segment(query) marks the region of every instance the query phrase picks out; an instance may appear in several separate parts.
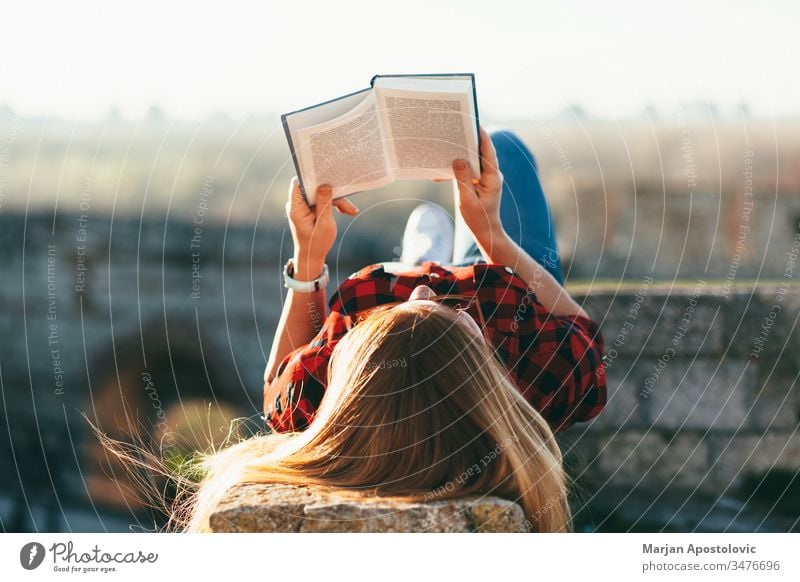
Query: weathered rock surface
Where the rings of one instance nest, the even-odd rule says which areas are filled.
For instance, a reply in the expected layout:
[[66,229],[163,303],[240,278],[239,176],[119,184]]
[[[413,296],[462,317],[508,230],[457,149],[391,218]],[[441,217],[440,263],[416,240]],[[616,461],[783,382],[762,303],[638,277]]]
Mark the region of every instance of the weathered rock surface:
[[414,503],[378,498],[367,501],[358,501],[333,493],[307,487],[283,485],[246,485],[232,488],[209,519],[213,532],[482,532],[526,532],[528,526],[522,508],[516,503],[495,497],[466,497],[461,499]]

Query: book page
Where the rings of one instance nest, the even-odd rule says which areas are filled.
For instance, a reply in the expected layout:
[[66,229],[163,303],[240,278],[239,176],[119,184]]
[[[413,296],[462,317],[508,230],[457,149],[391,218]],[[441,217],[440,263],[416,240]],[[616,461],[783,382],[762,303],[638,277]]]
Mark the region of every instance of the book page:
[[475,172],[479,172],[477,130],[473,109],[473,99],[470,85],[469,92],[421,92],[377,87],[376,92],[385,124],[391,161],[396,178],[416,179],[439,178],[453,178],[452,163],[455,159],[462,158],[469,160]]
[[[299,130],[339,118],[352,110],[374,92],[369,88],[363,90],[289,113],[284,116],[287,133],[290,134],[290,145],[293,149],[297,168],[303,168],[302,151],[297,147],[300,143],[298,134]],[[302,170],[298,169],[302,182]]]
[[286,117],[290,124],[291,129],[295,132],[300,129],[309,127],[335,119],[347,113],[368,98],[373,91],[369,88],[350,94],[286,114]]
[[373,93],[349,112],[333,120],[298,130],[298,143],[296,147],[300,154],[303,184],[309,204],[315,204],[316,186],[327,183],[333,186],[335,198],[361,191],[381,187],[394,180],[389,169],[385,143],[376,101]]

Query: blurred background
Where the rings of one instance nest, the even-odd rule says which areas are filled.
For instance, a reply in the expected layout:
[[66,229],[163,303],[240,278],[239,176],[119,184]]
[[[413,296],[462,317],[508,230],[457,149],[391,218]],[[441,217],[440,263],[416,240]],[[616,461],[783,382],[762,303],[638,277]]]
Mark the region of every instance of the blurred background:
[[[135,433],[178,467],[193,451],[223,442],[232,418],[243,435],[260,429],[262,374],[283,300],[280,270],[292,251],[283,208],[293,169],[279,115],[365,87],[375,73],[475,72],[481,119],[488,129],[514,129],[531,147],[554,214],[568,287],[601,325],[606,342],[610,401],[596,421],[567,433],[561,441],[574,482],[572,505],[579,531],[794,531],[800,527],[800,411],[797,319],[800,301],[800,83],[795,3],[675,2],[659,8],[615,0],[601,5],[409,1],[390,10],[368,2],[248,4],[244,3],[8,2],[2,9],[0,80],[0,452],[0,531],[150,531],[164,523],[164,514],[140,501],[135,481],[97,445],[87,421],[126,441]],[[334,283],[366,264],[398,258],[406,215],[423,199],[453,211],[451,185],[399,181],[386,188],[353,196],[361,216],[339,219],[339,239],[329,260]]]

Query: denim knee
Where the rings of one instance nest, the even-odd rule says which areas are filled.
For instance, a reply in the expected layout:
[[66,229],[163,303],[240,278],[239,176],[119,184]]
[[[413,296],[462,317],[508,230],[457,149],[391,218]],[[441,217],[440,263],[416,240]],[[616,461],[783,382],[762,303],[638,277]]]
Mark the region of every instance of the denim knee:
[[520,138],[513,132],[509,130],[501,130],[490,133],[490,137],[497,153],[498,161],[502,163],[503,158],[507,159],[512,159],[521,155],[524,156],[526,162],[536,169],[537,165],[534,155],[532,153]]

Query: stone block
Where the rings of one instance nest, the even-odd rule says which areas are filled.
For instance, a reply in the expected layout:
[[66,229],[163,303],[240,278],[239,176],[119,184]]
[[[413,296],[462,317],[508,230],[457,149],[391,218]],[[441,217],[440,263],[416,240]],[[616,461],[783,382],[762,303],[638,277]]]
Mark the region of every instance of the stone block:
[[776,469],[795,472],[800,471],[800,434],[793,432],[774,432],[762,435],[726,435],[714,434],[709,436],[709,444],[711,455],[711,471],[709,483],[718,493],[724,489],[736,487],[744,476],[757,475]]
[[241,485],[230,490],[210,518],[210,527],[215,532],[481,532],[527,532],[527,523],[522,508],[516,503],[495,497],[467,497],[460,499],[413,503],[384,499],[356,500],[343,495],[308,487],[281,485]]
[[587,297],[584,303],[588,312],[600,325],[605,341],[607,352],[617,351],[620,355],[634,359],[643,355],[660,355],[671,347],[677,355],[691,355],[700,354],[708,356],[722,352],[724,335],[721,308],[724,302],[717,293],[707,292],[708,286],[695,281],[683,287],[670,290],[652,288],[653,282],[643,279],[637,288],[609,297],[604,295]]
[[639,401],[640,370],[629,360],[621,358],[607,360],[606,368],[608,393],[607,404],[603,411],[586,426],[591,430],[616,431],[624,428],[643,427],[646,422],[644,411]]
[[760,433],[771,431],[791,431],[797,429],[800,412],[798,408],[798,389],[796,381],[797,375],[796,364],[792,357],[792,363],[788,361],[791,356],[787,355],[779,360],[771,362],[759,360],[754,364],[757,372],[757,379],[749,397],[751,404],[748,414],[748,422],[749,428]]
[[617,485],[635,486],[646,485],[652,488],[684,487],[694,488],[706,473],[708,453],[707,444],[700,435],[689,433],[676,435],[672,438],[667,438],[656,432],[629,431],[606,437],[601,444],[597,464],[589,471],[595,471],[592,477],[601,484],[608,482]]
[[674,487],[697,488],[708,473],[708,444],[699,433],[679,433],[667,441],[662,455],[656,458],[652,468],[645,476],[645,481],[658,490],[662,490]]
[[[747,401],[756,381],[755,370],[744,361],[736,360],[727,360],[720,362],[713,360],[669,360],[661,370],[655,362],[642,387],[654,427],[670,430],[699,430],[714,429],[737,430],[744,426],[749,405]],[[657,380],[651,388],[647,380]]]
[[780,285],[764,285],[752,292],[740,292],[729,296],[724,315],[724,324],[725,336],[723,340],[727,354],[739,358],[756,360],[783,357],[788,357],[797,352],[797,347],[800,342],[800,331],[797,325],[797,316],[800,305],[800,292],[795,288],[784,294],[785,288]]
[[665,449],[665,442],[656,432],[627,431],[609,435],[600,439],[597,459],[590,471],[592,479],[599,485],[611,482],[617,485],[631,485],[639,483],[645,473],[651,470],[659,455]]

